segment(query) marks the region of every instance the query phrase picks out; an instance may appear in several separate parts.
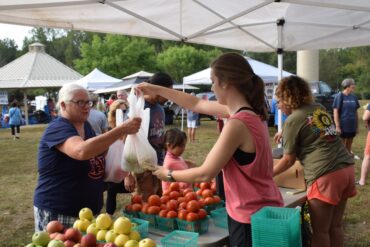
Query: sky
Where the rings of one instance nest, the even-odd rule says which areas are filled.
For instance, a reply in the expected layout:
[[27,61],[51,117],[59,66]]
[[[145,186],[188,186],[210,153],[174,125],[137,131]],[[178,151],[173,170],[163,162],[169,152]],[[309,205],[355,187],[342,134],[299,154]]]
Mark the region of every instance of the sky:
[[23,41],[24,37],[28,37],[32,36],[29,33],[29,31],[34,27],[24,26],[15,25],[5,24],[0,24],[0,39],[4,39],[7,38],[15,40],[16,45],[17,43],[18,49],[22,49],[23,45]]

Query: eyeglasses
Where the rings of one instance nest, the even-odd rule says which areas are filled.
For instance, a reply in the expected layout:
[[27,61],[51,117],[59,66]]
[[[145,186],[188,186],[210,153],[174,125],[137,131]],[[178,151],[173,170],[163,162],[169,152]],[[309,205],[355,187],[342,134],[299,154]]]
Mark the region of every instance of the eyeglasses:
[[80,100],[77,101],[71,100],[68,101],[71,102],[78,105],[78,106],[82,108],[86,106],[92,107],[93,106],[93,102],[90,100],[86,101]]

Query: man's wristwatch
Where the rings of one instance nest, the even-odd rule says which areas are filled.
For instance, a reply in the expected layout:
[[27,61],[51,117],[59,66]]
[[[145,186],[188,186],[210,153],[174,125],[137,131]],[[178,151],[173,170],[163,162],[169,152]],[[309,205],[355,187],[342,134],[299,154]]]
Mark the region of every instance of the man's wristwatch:
[[172,175],[173,170],[172,172],[172,170],[168,170],[167,179],[171,182],[175,182],[175,180]]

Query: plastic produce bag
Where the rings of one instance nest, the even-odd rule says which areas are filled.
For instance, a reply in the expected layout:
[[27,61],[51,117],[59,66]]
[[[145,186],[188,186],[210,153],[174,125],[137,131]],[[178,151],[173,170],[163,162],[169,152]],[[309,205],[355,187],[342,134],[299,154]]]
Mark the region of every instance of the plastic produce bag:
[[144,109],[144,98],[142,95],[138,96],[134,93],[133,87],[128,97],[129,107],[130,105],[128,116],[129,118],[138,117],[142,118],[142,122],[139,130],[137,134],[128,135],[126,141],[123,153],[123,158],[122,167],[125,171],[129,171],[137,173],[142,173],[146,170],[154,170],[157,163],[157,156],[156,152],[149,142],[148,137],[150,114],[150,109]]
[[[124,146],[124,140],[120,139],[117,139],[109,148],[107,154],[105,158],[106,160],[104,181],[109,182],[119,183],[129,174],[123,170],[122,167],[123,167],[121,163],[122,161],[122,157]],[[117,109],[116,112],[116,126],[121,125],[123,122],[123,113],[121,109]]]

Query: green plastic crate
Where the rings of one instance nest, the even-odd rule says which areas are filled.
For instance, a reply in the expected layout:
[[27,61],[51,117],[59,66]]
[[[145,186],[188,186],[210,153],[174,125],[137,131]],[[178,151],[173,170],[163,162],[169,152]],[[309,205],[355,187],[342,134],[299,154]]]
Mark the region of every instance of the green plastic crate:
[[215,226],[220,227],[226,229],[228,229],[228,221],[227,212],[225,207],[221,207],[223,208],[214,209],[216,210],[211,211],[211,215],[213,219]]
[[162,247],[194,247],[198,246],[198,239],[199,235],[198,233],[190,232],[185,231],[175,230],[164,237],[160,240]]
[[122,214],[126,217],[131,219],[132,218],[138,218],[139,216],[138,212],[128,212],[123,209],[122,212]]
[[158,215],[156,215],[156,220],[157,228],[161,229],[159,230],[167,231],[169,232],[177,229],[177,227],[176,218],[167,218],[161,217]]
[[201,220],[196,221],[192,222],[187,221],[176,218],[177,225],[179,230],[192,232],[196,232],[200,234],[206,233],[208,232],[209,220],[210,217],[208,215],[207,217]]
[[300,213],[299,209],[290,208],[272,207],[264,207],[251,216],[252,238],[253,246],[256,247],[268,246],[271,247],[284,247],[289,246],[300,247],[302,243],[301,238]]
[[156,219],[156,215],[146,214],[145,214],[141,212],[139,212],[139,218],[145,220],[149,222],[149,226],[153,227],[157,227]]
[[135,230],[139,232],[142,239],[148,237],[149,231],[149,222],[145,220],[137,218],[130,218],[131,222],[135,223],[138,225],[132,229]]
[[225,206],[225,202],[222,200],[218,203],[207,205],[205,205],[204,208],[207,212],[209,215],[211,212],[211,211],[215,210],[215,209],[224,207]]

